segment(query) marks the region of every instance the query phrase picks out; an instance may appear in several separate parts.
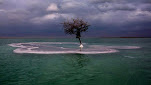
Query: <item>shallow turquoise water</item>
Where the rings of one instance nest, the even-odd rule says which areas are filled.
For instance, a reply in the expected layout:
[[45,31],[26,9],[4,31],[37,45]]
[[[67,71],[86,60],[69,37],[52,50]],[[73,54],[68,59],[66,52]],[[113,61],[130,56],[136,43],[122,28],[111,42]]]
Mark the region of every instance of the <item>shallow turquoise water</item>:
[[118,45],[123,45],[138,46],[142,47],[140,49],[126,50],[119,50],[121,51],[116,53],[102,54],[85,55],[83,54],[56,54],[52,55],[40,54],[19,54],[13,53],[14,48],[7,45],[13,43],[37,42],[79,42],[75,39],[0,39],[0,85],[151,85],[151,39],[149,38],[85,38],[87,39],[82,39],[84,43],[85,42],[94,45],[113,45],[111,46]]

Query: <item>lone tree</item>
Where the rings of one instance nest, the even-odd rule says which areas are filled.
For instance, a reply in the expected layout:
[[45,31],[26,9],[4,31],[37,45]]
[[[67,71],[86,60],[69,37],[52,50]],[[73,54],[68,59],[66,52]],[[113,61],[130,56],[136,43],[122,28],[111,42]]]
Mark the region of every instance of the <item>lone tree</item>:
[[81,34],[82,32],[86,32],[88,29],[88,28],[90,25],[86,22],[81,19],[80,19],[76,18],[78,19],[73,19],[70,21],[65,21],[63,22],[64,32],[67,34],[71,34],[69,35],[75,34],[76,36],[77,39],[78,37],[80,44],[81,49],[83,47],[80,37],[81,39]]

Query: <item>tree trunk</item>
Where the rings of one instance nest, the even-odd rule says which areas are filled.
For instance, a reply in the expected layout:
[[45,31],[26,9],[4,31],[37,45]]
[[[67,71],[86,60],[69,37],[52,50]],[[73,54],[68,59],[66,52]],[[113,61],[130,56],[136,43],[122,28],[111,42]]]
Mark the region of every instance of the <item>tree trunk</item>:
[[80,42],[80,46],[82,44],[81,40],[82,39],[78,38]]
[[80,42],[80,50],[81,52],[83,47],[81,47],[82,44],[80,37],[78,38]]

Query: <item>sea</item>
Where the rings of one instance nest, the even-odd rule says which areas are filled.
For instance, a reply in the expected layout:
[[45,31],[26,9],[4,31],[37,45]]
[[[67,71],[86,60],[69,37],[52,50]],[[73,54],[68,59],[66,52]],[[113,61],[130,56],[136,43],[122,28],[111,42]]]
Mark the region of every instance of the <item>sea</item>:
[[151,85],[151,38],[81,38],[84,47],[80,49],[78,39],[68,38],[28,38],[23,39],[0,39],[0,85]]

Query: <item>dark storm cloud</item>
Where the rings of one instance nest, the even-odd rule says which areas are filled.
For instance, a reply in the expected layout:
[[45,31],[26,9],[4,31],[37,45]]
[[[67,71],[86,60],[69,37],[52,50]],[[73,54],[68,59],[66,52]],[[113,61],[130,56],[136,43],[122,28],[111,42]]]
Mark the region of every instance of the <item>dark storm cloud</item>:
[[122,3],[102,3],[100,4],[96,4],[95,6],[100,12],[113,11],[133,11],[137,9],[133,4],[129,4],[128,2],[128,4]]
[[149,4],[151,4],[151,0],[142,0],[142,2]]
[[151,27],[150,22],[151,24],[151,1],[149,0],[0,0],[0,36],[53,36],[65,36],[63,33],[62,27],[61,27],[60,23],[66,19],[75,18],[81,18],[87,21],[91,24],[91,27],[88,33],[87,32],[88,36],[100,36],[98,37],[105,36],[151,36],[148,32],[149,30],[150,32]]
[[151,4],[146,4],[148,5],[144,5],[140,8],[144,11],[148,11],[151,12]]

